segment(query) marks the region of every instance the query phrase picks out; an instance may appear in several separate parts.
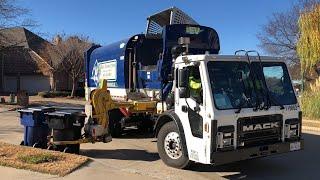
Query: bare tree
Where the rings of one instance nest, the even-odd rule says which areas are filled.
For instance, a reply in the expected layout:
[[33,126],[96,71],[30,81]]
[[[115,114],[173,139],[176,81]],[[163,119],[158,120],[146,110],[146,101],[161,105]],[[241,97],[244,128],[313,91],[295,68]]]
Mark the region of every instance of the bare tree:
[[286,57],[289,61],[291,68],[293,68],[291,72],[295,72],[294,76],[300,75],[299,71],[294,71],[295,67],[299,67],[300,63],[299,59],[297,55],[297,47],[296,45],[299,38],[299,32],[298,21],[300,13],[303,9],[310,7],[314,4],[318,2],[317,0],[302,0],[292,6],[288,11],[284,12],[274,13],[269,20],[267,24],[263,25],[260,32],[257,34],[257,38],[258,38],[260,42],[259,46],[267,53],[273,55]]
[[15,26],[34,26],[35,24],[35,22],[33,20],[26,18],[26,14],[27,16],[30,12],[30,10],[22,7],[20,7],[17,5],[15,0],[0,0],[0,28],[5,28]]
[[[48,70],[50,75],[50,84],[52,92],[57,90],[57,77],[63,70],[61,63],[62,63],[64,51],[63,46],[60,42],[57,45],[54,41],[52,45],[52,43],[49,43],[43,44],[41,52],[39,53],[45,62],[44,65]],[[56,36],[60,38],[60,35]],[[62,42],[62,37],[61,40]]]
[[71,36],[65,37],[65,35],[59,35],[55,38],[53,47],[46,47],[51,49],[50,50],[51,68],[53,73],[54,74],[62,72],[70,75],[72,82],[72,86],[71,97],[75,96],[75,91],[77,87],[77,83],[80,78],[84,77],[84,73],[83,69],[84,65],[84,53],[91,45],[87,37],[75,35]]
[[14,47],[25,42],[26,41],[16,41],[12,42],[12,39],[8,39],[9,36],[2,34],[6,33],[8,28],[19,26],[22,27],[27,27],[31,28],[37,26],[36,22],[29,18],[27,18],[30,12],[30,10],[19,6],[17,5],[15,0],[0,0],[0,50],[1,50]]

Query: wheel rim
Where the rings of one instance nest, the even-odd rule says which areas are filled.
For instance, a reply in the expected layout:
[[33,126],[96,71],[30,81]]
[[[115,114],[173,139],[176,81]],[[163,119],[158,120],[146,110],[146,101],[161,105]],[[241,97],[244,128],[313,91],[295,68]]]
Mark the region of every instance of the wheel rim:
[[181,157],[182,155],[180,139],[179,134],[176,132],[171,132],[169,133],[168,133],[164,140],[164,148],[166,153],[169,157],[173,159],[177,159]]
[[32,144],[34,145],[31,147],[36,148],[40,147],[39,143],[34,143],[36,144]]
[[71,148],[67,147],[62,151],[65,153],[70,153],[70,149]]

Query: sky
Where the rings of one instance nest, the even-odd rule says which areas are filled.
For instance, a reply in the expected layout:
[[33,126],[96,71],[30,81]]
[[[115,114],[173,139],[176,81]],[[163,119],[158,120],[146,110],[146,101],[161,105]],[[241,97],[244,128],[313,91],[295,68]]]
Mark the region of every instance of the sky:
[[139,33],[145,32],[147,22],[146,18],[155,13],[170,7],[175,6],[181,9],[194,19],[201,25],[212,27],[218,32],[220,38],[221,48],[221,54],[232,54],[237,50],[241,49],[252,50],[257,50],[266,55],[258,46],[259,42],[256,36],[263,26],[271,18],[273,13],[286,11],[298,0],[204,0],[109,0],[18,0],[17,3],[21,6],[31,10],[31,18],[36,21],[40,25],[34,31],[44,34],[46,39],[58,33],[73,34],[78,34],[87,36],[96,43],[104,45],[127,38]]

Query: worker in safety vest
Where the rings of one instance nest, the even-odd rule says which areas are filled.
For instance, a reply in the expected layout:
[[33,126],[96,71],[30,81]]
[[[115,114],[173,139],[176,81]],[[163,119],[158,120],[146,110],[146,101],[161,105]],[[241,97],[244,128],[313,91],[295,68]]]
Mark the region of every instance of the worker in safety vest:
[[191,75],[189,77],[189,85],[191,98],[192,97],[197,100],[196,101],[200,103],[201,101],[202,103],[202,97],[201,92],[202,94],[202,88],[200,75],[199,71],[197,71],[193,70],[192,72],[191,70]]

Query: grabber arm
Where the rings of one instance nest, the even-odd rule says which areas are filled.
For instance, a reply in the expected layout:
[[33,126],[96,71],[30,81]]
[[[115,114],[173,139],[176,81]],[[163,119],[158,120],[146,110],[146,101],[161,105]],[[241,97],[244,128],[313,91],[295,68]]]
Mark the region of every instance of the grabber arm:
[[92,92],[91,99],[91,103],[93,107],[93,118],[97,120],[97,123],[103,127],[103,128],[107,129],[107,128],[109,124],[109,116],[108,111],[114,108],[115,108],[114,102],[112,101],[110,93],[107,89],[107,81],[103,79],[101,88],[97,89]]

